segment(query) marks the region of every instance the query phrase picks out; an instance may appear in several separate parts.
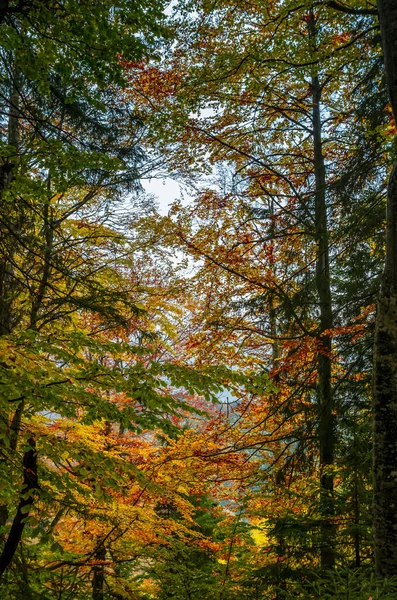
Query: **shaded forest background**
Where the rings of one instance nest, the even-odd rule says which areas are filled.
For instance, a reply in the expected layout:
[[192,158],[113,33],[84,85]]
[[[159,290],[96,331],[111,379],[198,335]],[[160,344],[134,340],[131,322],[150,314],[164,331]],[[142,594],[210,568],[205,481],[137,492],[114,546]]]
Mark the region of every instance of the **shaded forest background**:
[[[0,1],[0,596],[6,599],[113,600],[166,600],[397,599],[397,178],[396,157],[397,71],[397,6],[394,0],[349,0],[177,0],[169,5],[161,0],[49,0]],[[184,197],[175,200],[165,216],[140,184],[141,180],[170,178],[181,185]]]

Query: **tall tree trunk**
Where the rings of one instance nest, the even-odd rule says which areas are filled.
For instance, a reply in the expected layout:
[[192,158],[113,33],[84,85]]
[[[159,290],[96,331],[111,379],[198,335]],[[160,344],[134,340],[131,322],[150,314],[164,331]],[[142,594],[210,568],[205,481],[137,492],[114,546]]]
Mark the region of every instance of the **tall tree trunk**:
[[[374,539],[375,561],[377,573],[383,577],[397,576],[397,161],[390,175],[387,194],[386,258],[378,301],[374,346],[373,401],[373,471],[374,493]],[[395,119],[397,119],[397,2],[393,0],[378,0],[378,7],[387,83],[391,105]]]
[[[9,258],[12,245],[10,241],[10,233],[7,227],[9,209],[4,200],[4,192],[12,179],[12,175],[16,159],[11,156],[0,165],[0,205],[1,209],[0,234],[0,335],[5,335],[12,330],[12,317],[11,310],[13,281],[12,276],[12,269]],[[17,155],[19,142],[19,110],[20,76],[18,69],[11,66],[12,75],[10,85],[10,91],[8,107],[8,144],[14,147]],[[11,434],[10,447],[12,451],[16,450],[21,418],[23,410],[23,403],[20,403],[10,421]],[[9,513],[7,505],[0,503],[0,526],[2,527],[6,524]],[[0,460],[5,461],[4,457]]]
[[23,533],[26,519],[29,515],[30,509],[34,501],[34,490],[38,488],[37,462],[36,447],[35,440],[31,437],[28,441],[29,449],[24,453],[23,462],[24,479],[16,514],[13,520],[12,525],[0,557],[0,577],[12,561]]
[[[277,559],[276,584],[275,600],[278,600],[286,595],[286,582],[283,571],[284,564],[283,562],[286,552],[285,536],[283,531],[275,531]],[[269,318],[270,338],[272,342],[272,357],[271,366],[274,371],[277,367],[277,362],[280,357],[279,344],[277,336],[278,329],[277,324],[277,317],[275,299],[275,294],[270,292],[269,303]],[[275,495],[281,497],[285,486],[285,470],[282,465],[279,469],[276,464],[274,480]],[[269,216],[271,220],[271,224],[269,232],[271,239],[274,239],[276,233],[275,226],[275,219],[274,202],[272,198],[269,202]],[[282,442],[275,442],[276,451],[276,455],[282,452]],[[275,261],[273,261],[273,276],[277,280],[277,270]],[[278,375],[277,375],[272,378],[277,386]],[[275,393],[274,398],[274,403],[276,404],[277,398]]]
[[0,335],[4,335],[10,332],[12,328],[12,318],[11,311],[13,282],[12,273],[13,269],[11,260],[14,250],[14,245],[9,228],[13,220],[10,216],[11,211],[15,211],[15,207],[4,200],[4,193],[8,186],[12,180],[15,163],[17,157],[19,141],[19,107],[20,83],[20,75],[19,71],[16,67],[12,69],[12,75],[10,85],[10,93],[8,107],[8,145],[15,147],[15,156],[8,157],[3,163],[0,168],[0,199],[1,203],[0,248]]
[[[320,499],[321,521],[321,564],[323,568],[332,568],[335,563],[335,527],[332,521],[334,516],[334,500],[333,496],[334,480],[331,470],[334,460],[335,437],[334,432],[334,402],[331,383],[331,338],[329,333],[333,326],[331,286],[330,279],[328,229],[326,197],[326,175],[322,144],[321,101],[322,90],[320,85],[318,75],[313,75],[311,83],[311,87],[313,107],[312,111],[315,182],[315,228],[316,250],[316,288],[319,302],[320,316],[320,325],[318,335],[318,343],[320,347],[318,354],[318,396],[319,418],[318,430],[320,457]],[[308,24],[311,41],[315,51],[316,19],[312,10]]]
[[[13,245],[10,241],[10,233],[7,228],[9,211],[9,207],[4,199],[4,193],[12,178],[16,155],[18,151],[19,139],[19,111],[20,75],[18,69],[11,66],[11,75],[8,109],[8,145],[15,147],[15,159],[11,156],[3,162],[0,168],[0,202],[1,210],[0,233],[0,335],[5,335],[12,330],[12,317],[11,310],[13,281],[12,276],[12,268],[10,262],[10,249]],[[12,451],[16,450],[21,418],[23,410],[23,403],[20,403],[10,421],[11,434],[10,447]],[[0,503],[0,527],[5,525],[9,515],[8,506]]]

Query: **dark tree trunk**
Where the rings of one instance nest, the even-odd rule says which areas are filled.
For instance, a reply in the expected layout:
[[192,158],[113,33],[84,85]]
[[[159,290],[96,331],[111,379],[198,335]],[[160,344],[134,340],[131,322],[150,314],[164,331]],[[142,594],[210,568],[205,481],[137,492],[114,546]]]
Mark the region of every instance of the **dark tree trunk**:
[[[334,499],[333,494],[334,478],[331,470],[334,462],[335,435],[334,430],[334,402],[331,377],[332,371],[331,348],[331,338],[329,333],[333,326],[332,301],[330,277],[328,227],[326,196],[326,176],[322,142],[321,101],[322,89],[317,75],[312,75],[311,86],[313,107],[312,111],[315,188],[315,229],[316,251],[316,287],[319,304],[320,318],[318,333],[318,344],[319,348],[317,360],[318,374],[318,405],[319,413],[318,434],[320,457],[320,500],[321,522],[321,567],[326,568],[332,568],[335,563],[335,526],[333,522],[334,516]],[[308,24],[310,37],[313,52],[316,52],[316,18],[312,10]]]
[[34,501],[34,490],[38,488],[37,469],[37,459],[35,441],[32,437],[28,441],[30,448],[24,453],[23,461],[24,479],[19,504],[11,528],[0,557],[0,577],[12,561],[22,536],[26,518],[29,516],[30,508]]
[[54,233],[51,216],[51,208],[48,201],[43,208],[43,234],[45,239],[45,243],[43,259],[43,264],[40,282],[34,298],[33,297],[30,320],[30,329],[37,329],[39,313],[41,307],[44,299],[51,273],[51,262],[53,249]]
[[15,155],[6,159],[0,167],[0,193],[1,209],[0,232],[0,335],[4,335],[11,332],[12,326],[12,317],[11,313],[12,297],[12,290],[14,283],[13,276],[12,257],[14,253],[15,245],[10,229],[15,219],[12,215],[15,211],[15,207],[13,203],[7,202],[4,197],[4,193],[12,180],[18,151],[19,139],[19,105],[20,83],[20,73],[16,67],[12,71],[12,76],[10,84],[10,93],[8,107],[9,112],[8,123],[8,145],[15,147]]
[[[383,577],[397,576],[397,162],[390,176],[387,194],[387,213],[386,258],[378,301],[374,348],[373,401],[373,459],[374,503],[374,539],[375,561],[377,573]],[[397,120],[397,2],[393,0],[378,0],[378,7],[387,83],[390,100],[394,116]]]
[[332,521],[334,514],[333,487],[333,474],[330,470],[334,462],[334,422],[333,412],[334,406],[331,382],[331,339],[329,332],[333,326],[330,278],[327,216],[326,197],[325,189],[326,183],[324,159],[322,149],[320,104],[321,98],[321,88],[317,77],[312,77],[313,116],[313,133],[315,176],[315,228],[317,249],[316,268],[316,287],[319,301],[320,315],[320,324],[318,338],[320,349],[318,355],[318,379],[319,437],[321,477],[320,481],[321,525],[321,565],[325,568],[333,568],[335,561],[335,554],[334,543],[335,529]]
[[104,596],[104,591],[105,577],[104,566],[102,561],[105,561],[106,555],[106,550],[105,546],[101,546],[95,553],[95,559],[99,562],[93,568],[92,591],[92,600],[103,600]]

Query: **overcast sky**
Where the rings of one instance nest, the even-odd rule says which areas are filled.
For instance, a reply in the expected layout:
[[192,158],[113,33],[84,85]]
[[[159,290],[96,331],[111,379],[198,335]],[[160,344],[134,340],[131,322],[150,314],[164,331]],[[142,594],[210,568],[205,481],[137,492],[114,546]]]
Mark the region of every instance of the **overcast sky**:
[[168,212],[170,204],[175,200],[181,197],[181,191],[180,186],[177,182],[170,178],[166,178],[160,179],[141,180],[142,187],[149,193],[156,196],[161,214],[166,215]]

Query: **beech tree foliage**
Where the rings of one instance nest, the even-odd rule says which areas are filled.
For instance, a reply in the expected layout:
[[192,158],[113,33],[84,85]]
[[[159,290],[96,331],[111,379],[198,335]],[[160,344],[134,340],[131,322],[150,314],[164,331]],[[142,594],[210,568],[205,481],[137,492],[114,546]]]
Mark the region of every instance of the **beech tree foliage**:
[[[21,0],[0,5],[0,385],[0,594],[6,598],[232,600],[299,598],[397,598],[395,376],[395,120],[396,12],[394,2],[329,1],[179,0],[170,4],[143,0],[42,2]],[[184,191],[163,216],[153,197],[143,191],[141,178],[177,179]]]

